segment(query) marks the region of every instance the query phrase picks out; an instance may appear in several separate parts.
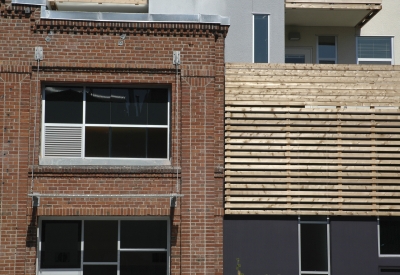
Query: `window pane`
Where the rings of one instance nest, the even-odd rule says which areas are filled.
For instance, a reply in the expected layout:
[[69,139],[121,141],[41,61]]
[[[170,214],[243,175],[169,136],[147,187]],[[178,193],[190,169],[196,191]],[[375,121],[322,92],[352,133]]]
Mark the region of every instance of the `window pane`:
[[359,61],[359,64],[365,64],[380,65],[390,65],[393,63],[390,61]]
[[254,62],[257,63],[267,63],[269,58],[268,53],[268,15],[254,15]]
[[116,275],[117,273],[117,265],[84,265],[83,268],[83,275]]
[[166,89],[153,89],[150,94],[148,102],[148,124],[151,125],[167,125],[168,123],[168,90]]
[[300,55],[292,54],[286,54],[285,57],[285,63],[301,63],[301,64],[305,63],[305,55],[299,54]]
[[88,87],[86,90],[86,123],[93,124],[110,124],[111,121],[110,116],[111,116],[110,111],[111,89],[107,88],[98,88]]
[[41,268],[80,268],[81,256],[81,221],[43,221],[42,224],[41,247]]
[[149,93],[149,89],[112,89],[111,94],[112,99],[111,106],[111,124],[147,124],[148,116],[148,106],[147,102]]
[[301,271],[328,271],[328,262],[327,239],[327,224],[301,224]]
[[78,87],[45,87],[45,123],[82,123],[83,105],[83,95],[82,88]]
[[382,217],[384,218],[380,218],[380,254],[395,254],[400,255],[400,218],[386,218]]
[[121,221],[121,248],[167,248],[167,221]]
[[146,128],[122,128],[114,127],[110,130],[112,131],[111,138],[111,157],[128,158],[145,158],[147,145],[146,140]]
[[[320,59],[328,58],[329,59],[335,59],[336,57],[336,46],[335,37],[333,36],[321,36],[319,37],[318,38],[318,55]],[[324,64],[322,62],[318,62],[322,64]],[[324,63],[326,64],[331,64],[329,63]]]
[[392,52],[391,37],[359,37],[358,40],[358,58],[392,58]]
[[121,252],[120,257],[120,275],[129,275],[133,274],[148,275],[163,275],[167,274],[167,252]]
[[[84,262],[117,262],[117,255],[118,229],[118,221],[84,221]],[[97,274],[103,274],[102,272]]]
[[166,158],[167,156],[168,140],[167,138],[168,132],[166,128],[159,129],[155,128],[149,128],[148,131],[148,153],[147,157],[150,158]]
[[85,156],[88,157],[109,157],[109,127],[86,127],[85,132]]

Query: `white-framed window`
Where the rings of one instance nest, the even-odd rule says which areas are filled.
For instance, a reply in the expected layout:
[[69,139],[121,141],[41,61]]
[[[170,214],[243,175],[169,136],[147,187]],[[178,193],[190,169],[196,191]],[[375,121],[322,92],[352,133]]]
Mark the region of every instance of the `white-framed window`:
[[380,257],[400,257],[400,217],[378,217],[378,248]]
[[269,49],[270,51],[269,42],[269,14],[253,14],[253,63],[268,63],[270,58]]
[[320,64],[337,64],[337,37],[335,36],[318,36],[317,49],[317,63]]
[[102,86],[76,85],[72,86],[55,84],[57,85],[44,85],[42,101],[42,140],[40,164],[75,165],[95,164],[100,165],[112,164],[121,165],[170,165],[169,159],[170,131],[170,93],[168,88],[144,87]]
[[329,225],[329,218],[325,216],[300,216],[298,219],[298,229],[299,251],[299,275],[330,275],[330,242],[329,238],[330,234]]
[[56,218],[39,220],[39,238],[37,258],[38,268],[38,274],[47,275],[126,275],[130,274],[153,275],[169,275],[169,246],[170,234],[168,218],[87,218],[74,218],[58,217]]
[[377,36],[361,36],[356,38],[357,44],[357,64],[366,64],[389,65],[394,65],[393,50],[393,37]]

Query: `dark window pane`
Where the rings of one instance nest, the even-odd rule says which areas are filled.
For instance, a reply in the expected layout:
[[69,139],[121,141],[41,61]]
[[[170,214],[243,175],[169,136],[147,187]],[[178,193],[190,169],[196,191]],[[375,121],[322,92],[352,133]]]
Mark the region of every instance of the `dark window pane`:
[[88,157],[109,157],[109,127],[86,127],[85,132],[85,156]]
[[268,52],[268,15],[254,15],[254,62],[257,63],[266,63],[269,61]]
[[380,218],[380,254],[400,254],[400,218],[386,218],[382,217],[384,218]]
[[130,110],[129,123],[132,124],[140,124],[144,125],[148,123],[148,104],[149,90],[147,89],[131,89],[129,92],[131,109]]
[[390,65],[393,63],[390,61],[374,61],[370,60],[372,61],[359,61],[359,64],[364,64],[379,65]]
[[118,221],[84,221],[84,262],[117,262],[117,255],[118,229]]
[[86,90],[86,123],[93,124],[110,124],[111,118],[110,120],[111,115],[110,111],[111,97],[111,89],[107,88],[92,88],[88,87]]
[[299,55],[293,54],[288,54],[286,55],[285,56],[285,63],[298,63],[302,64],[305,63],[305,55],[303,54],[297,54]]
[[78,87],[45,87],[45,123],[83,123],[82,113],[83,115],[83,97],[82,88]]
[[318,221],[327,222],[327,216],[312,216],[304,215],[306,216],[301,216],[300,218],[302,222],[307,221]]
[[168,132],[166,128],[159,129],[157,128],[149,128],[148,131],[148,158],[167,158],[167,150],[168,144],[167,140]]
[[81,256],[81,221],[43,221],[42,224],[41,247],[41,268],[80,268]]
[[111,92],[111,123],[114,124],[128,124],[132,123],[131,118],[134,114],[133,106],[131,102],[130,101],[130,93],[128,89],[112,89]]
[[148,104],[148,124],[151,125],[167,125],[168,123],[168,90],[166,89],[153,89],[150,94]]
[[331,60],[321,60],[320,59],[319,64],[335,64],[335,61]]
[[110,130],[112,131],[111,153],[111,157],[128,158],[146,158],[146,128],[122,128],[114,127]]
[[167,252],[120,252],[120,275],[129,275],[133,274],[148,275],[163,275],[167,274]]
[[[321,58],[324,59],[324,58],[335,59],[336,57],[336,44],[335,37],[333,36],[322,36],[318,37],[318,55],[321,60]],[[323,63],[319,62],[322,64],[326,64],[328,63]]]
[[84,265],[83,268],[83,275],[116,275],[117,273],[117,265]]
[[120,236],[121,244],[121,248],[167,248],[167,221],[121,221],[121,238]]
[[327,239],[327,224],[301,224],[301,271],[328,271],[328,262]]

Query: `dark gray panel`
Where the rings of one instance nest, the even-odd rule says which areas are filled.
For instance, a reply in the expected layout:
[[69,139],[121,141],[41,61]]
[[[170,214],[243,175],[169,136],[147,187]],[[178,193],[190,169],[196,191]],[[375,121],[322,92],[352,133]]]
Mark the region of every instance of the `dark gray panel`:
[[237,274],[236,267],[236,258],[240,258],[240,262],[242,266],[241,271],[245,274],[258,275],[273,274],[298,274],[298,269],[299,265],[298,258],[298,228],[297,217],[290,217],[288,216],[283,218],[271,216],[267,217],[256,217],[252,216],[244,217],[230,216],[225,218],[224,223],[224,274]]
[[331,275],[352,275],[356,274],[371,275],[378,274],[378,250],[377,227],[377,222],[375,217],[365,218],[361,218],[351,217],[347,218],[335,217],[331,217],[330,221],[331,249]]

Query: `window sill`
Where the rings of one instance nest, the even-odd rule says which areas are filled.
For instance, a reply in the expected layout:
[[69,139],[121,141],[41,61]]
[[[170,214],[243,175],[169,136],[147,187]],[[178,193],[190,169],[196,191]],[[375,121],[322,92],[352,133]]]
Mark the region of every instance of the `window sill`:
[[171,165],[170,160],[166,159],[127,159],[119,158],[121,159],[113,158],[115,159],[107,158],[73,158],[51,157],[46,157],[44,158],[39,158],[39,165],[44,165],[69,166],[74,165],[72,166],[89,165],[87,166],[97,165],[101,166],[105,165],[114,166],[112,165],[121,166],[160,166]]
[[66,176],[70,175],[75,176],[79,175],[81,176],[92,177],[101,174],[109,176],[125,177],[129,177],[129,175],[136,175],[140,174],[146,176],[152,176],[157,175],[157,177],[176,177],[178,172],[179,178],[181,173],[181,168],[169,165],[161,166],[139,166],[98,165],[36,165],[29,167],[29,173],[33,173],[38,176],[44,176],[48,175],[52,176],[57,175],[62,175]]

